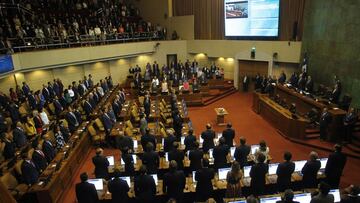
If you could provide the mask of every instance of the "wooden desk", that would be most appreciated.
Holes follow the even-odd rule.
[[[276,128],[282,135],[290,138],[305,139],[305,132],[308,121],[300,116],[296,119],[292,117],[292,115],[289,110],[286,109],[276,103],[267,96],[254,92],[254,97],[253,101],[257,103],[253,105],[257,110],[257,112]]]
[[[225,115],[226,115],[230,114],[227,112],[225,108],[216,108],[213,110],[215,110],[217,117],[217,125],[222,126],[222,125],[226,125],[225,120]]]
[[[329,132],[328,139],[331,141],[336,141],[341,139],[341,133],[343,125],[343,119],[346,114],[345,110],[340,109],[334,104],[330,103],[330,105],[327,100],[321,99],[322,98],[313,99],[285,86],[281,85],[277,85],[275,88],[275,95],[279,95],[281,99],[286,99],[288,104],[295,103],[296,105],[296,109],[299,114],[304,115],[309,112],[312,108],[316,108],[319,113],[319,117],[322,111],[326,106],[331,114],[333,119],[329,126]]]

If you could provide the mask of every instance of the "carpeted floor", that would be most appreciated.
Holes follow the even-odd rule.
[[[253,112],[251,108],[252,100],[252,93],[235,93],[208,106],[204,107],[199,107],[189,108],[189,115],[193,123],[195,134],[199,135],[205,128],[206,123],[211,123],[215,131],[220,132],[226,127],[216,127],[216,115],[214,108],[219,107],[223,107],[230,113],[225,118],[227,122],[231,122],[236,132],[236,141],[238,144],[240,136],[246,137],[248,144],[256,144],[261,140],[265,140],[270,149],[270,153],[273,158],[273,162],[281,162],[284,151],[288,151],[292,152],[294,160],[307,159],[309,153],[313,150],[317,151],[320,157],[327,157],[329,152],[314,149],[310,147],[290,142],[282,137],[275,129],[260,116]],[[94,168],[91,159],[95,154],[94,150],[90,150],[87,158],[75,177],[72,177],[73,180],[67,191],[65,192],[61,202],[68,203],[76,202],[75,189],[75,184],[79,182],[79,174],[85,171],[92,175]],[[348,159],[341,182],[341,187],[347,186],[350,184],[360,184],[360,177],[356,171],[360,171],[360,159],[348,158]],[[104,155],[114,155],[117,160],[120,156],[118,150],[105,150]]]

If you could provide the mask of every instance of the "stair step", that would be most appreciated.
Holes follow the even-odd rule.
[[[234,90],[228,91],[225,93],[218,96],[212,98],[212,99],[205,101],[204,100],[204,104],[205,106],[213,103],[219,100],[232,94],[238,91],[235,90],[237,89],[232,89]]]
[[[306,134],[305,137],[305,139],[317,139],[321,136],[318,134]]]
[[[306,133],[307,135],[312,134],[319,134],[320,132],[321,131],[317,128],[308,128],[307,130],[306,128]]]
[[[352,151],[360,154],[360,147],[356,146],[352,144],[347,144],[346,147],[347,148]]]

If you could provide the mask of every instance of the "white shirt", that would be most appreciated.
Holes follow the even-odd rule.
[[[49,124],[49,120],[47,115],[44,111],[39,114],[44,125],[48,125]]]
[[[71,98],[75,96],[74,93],[75,92],[71,89],[68,89],[68,92]]]

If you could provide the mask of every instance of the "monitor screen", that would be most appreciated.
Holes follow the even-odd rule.
[[[340,202],[341,201],[339,189],[333,189],[331,190],[330,190],[329,194],[332,194],[334,197],[334,202]]]
[[[158,179],[157,174],[153,174],[149,175],[154,179],[156,185],[158,185]]]
[[[165,155],[165,161],[168,162],[169,161],[168,156],[168,152],[166,152]]]
[[[320,159],[321,165],[321,166],[320,170],[324,170],[326,166],[328,159],[329,158],[322,158]]]
[[[262,198],[260,199],[260,203],[276,203],[276,202],[281,200],[281,197],[271,197],[267,198]]]
[[[110,166],[114,166],[114,156],[108,156],[106,157],[108,161]]]
[[[135,149],[138,148],[138,141],[136,140],[134,140],[134,147]]]
[[[199,143],[202,144],[203,142],[203,138],[202,140],[201,134],[199,138]]]
[[[132,154],[132,156],[134,164],[138,163],[137,162],[137,158],[136,154]]]
[[[303,168],[307,161],[306,160],[302,160],[300,161],[294,161],[295,165],[295,172],[301,172],[302,168]]]
[[[273,164],[269,164],[269,169],[268,174],[271,175],[275,175],[277,170],[277,168],[279,164],[280,163],[271,163]]]
[[[94,184],[94,185],[97,191],[98,190],[103,190],[103,180],[101,179],[88,179],[88,183]]]
[[[230,150],[231,157],[234,157],[234,152],[235,154],[236,147],[231,147]]]
[[[218,139],[222,137],[222,133],[217,133],[217,137]]]
[[[227,203],[246,203],[246,200],[243,200],[239,201],[233,201]]]
[[[195,177],[196,171],[192,171],[192,174],[193,182],[196,182]]]
[[[213,149],[209,149],[209,158],[212,159],[213,159]]]
[[[224,0],[225,28],[225,36],[229,37],[233,36],[252,37],[277,37],[278,35],[279,26],[280,0]]]
[[[164,138],[162,138],[162,146],[164,146]]]
[[[232,168],[219,168],[218,171],[219,180],[225,180],[227,176],[228,171],[232,170],[230,169]]]
[[[0,55],[0,74],[6,73],[14,70],[14,67],[11,55]]]
[[[185,137],[183,135],[181,138],[180,144],[183,145],[184,145]]]
[[[311,202],[311,193],[301,193],[303,194],[298,194],[294,195],[293,201],[296,201],[300,203],[307,203]]]
[[[251,154],[255,154],[256,150],[261,146],[257,145],[251,145]]]
[[[125,176],[127,177],[120,177],[120,179],[125,180],[130,188],[131,186],[131,181],[129,176]]]
[[[244,170],[243,168],[244,172],[244,177],[247,178],[245,177],[250,177],[250,174],[251,166],[244,166]]]

